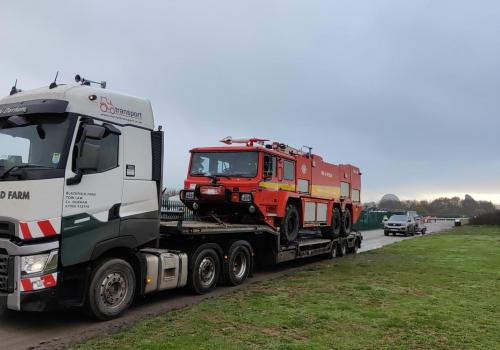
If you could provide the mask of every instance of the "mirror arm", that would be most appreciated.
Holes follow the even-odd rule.
[[[83,171],[80,169],[78,169],[76,175],[73,177],[69,178],[66,180],[66,184],[69,186],[78,184],[81,182],[83,175]]]

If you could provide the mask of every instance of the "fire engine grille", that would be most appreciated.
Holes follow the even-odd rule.
[[[11,258],[10,260],[8,255],[0,255],[0,292],[12,292],[12,289],[11,278],[13,271],[13,267],[12,260]]]

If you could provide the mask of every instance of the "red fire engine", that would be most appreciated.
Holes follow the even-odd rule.
[[[179,195],[184,204],[196,212],[200,219],[236,223],[263,222],[272,227],[279,230],[282,243],[290,243],[297,240],[299,228],[320,228],[324,238],[332,238],[349,235],[361,212],[361,174],[359,169],[352,165],[336,165],[325,162],[320,156],[311,153],[310,149],[305,152],[277,142],[269,143],[264,139],[234,139],[228,137],[220,141],[230,146],[196,148],[191,150],[191,159],[184,190]],[[238,146],[232,144],[244,144]]]

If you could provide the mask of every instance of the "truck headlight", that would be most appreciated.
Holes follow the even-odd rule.
[[[54,250],[49,253],[36,255],[26,256],[21,256],[21,271],[22,275],[26,275],[39,274],[44,273],[53,272],[57,270],[58,257],[58,250]]]
[[[251,202],[252,200],[252,195],[247,193],[244,193],[243,195],[242,193],[240,198],[242,202]]]

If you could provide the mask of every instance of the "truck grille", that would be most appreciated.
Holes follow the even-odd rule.
[[[0,292],[4,292],[11,293],[13,290],[12,278],[13,272],[13,259],[6,255],[0,255]]]
[[[14,224],[10,222],[0,221],[0,235],[8,235],[13,236],[15,235],[15,231]]]

